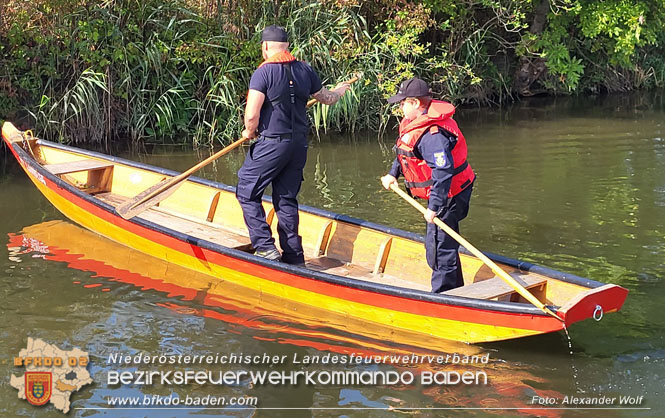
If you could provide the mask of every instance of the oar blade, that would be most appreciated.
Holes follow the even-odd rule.
[[[176,184],[170,185],[177,178],[168,178],[163,180],[130,199],[124,202],[116,208],[116,212],[125,219],[130,219],[140,213],[166,199],[177,190],[178,186]],[[165,187],[165,190],[144,201],[145,199],[156,191]]]

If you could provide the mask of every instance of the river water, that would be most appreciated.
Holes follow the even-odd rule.
[[[52,405],[39,408],[17,399],[17,391],[9,385],[10,376],[24,373],[12,360],[31,338],[40,338],[63,349],[78,347],[90,354],[92,383],[72,395],[70,416],[349,416],[424,416],[665,417],[665,266],[665,95],[655,94],[571,99],[533,99],[502,110],[468,108],[459,110],[458,121],[468,140],[470,162],[478,176],[468,217],[462,224],[462,235],[480,249],[625,287],[630,291],[622,312],[607,315],[599,322],[588,320],[570,327],[570,340],[562,333],[472,347],[453,343],[447,354],[489,354],[490,364],[457,365],[407,362],[399,365],[294,365],[294,357],[361,354],[378,355],[428,353],[421,349],[328,327],[324,316],[308,320],[252,305],[240,296],[243,289],[229,290],[229,297],[212,304],[200,301],[169,279],[186,273],[86,232],[64,220],[38,192],[16,165],[9,163],[0,179],[0,230],[7,245],[0,246],[0,309],[3,319],[0,329],[0,416],[62,416]],[[329,136],[311,141],[301,203],[419,233],[425,231],[421,216],[394,194],[380,189],[379,180],[392,161],[391,142],[369,134],[353,138]],[[110,385],[106,382],[111,371],[136,370],[136,366],[108,364],[110,353],[135,355],[245,353],[287,356],[283,365],[226,366],[221,369],[297,371],[346,370],[412,372],[418,383],[350,385],[310,384],[251,385],[247,380],[224,386],[174,385]],[[187,396],[257,396],[258,407],[205,409],[168,405],[150,409],[106,410],[108,397]],[[136,154],[122,156],[182,171],[209,154],[165,148],[148,155]],[[485,371],[488,384],[422,385],[418,379],[430,372],[453,370]],[[237,151],[201,171],[200,176],[232,184],[245,153]],[[613,404],[587,407],[562,402],[566,398],[617,398]],[[621,396],[644,397],[634,405],[617,405]],[[538,410],[533,396],[556,402]],[[65,232],[50,238],[43,231],[55,226]],[[175,366],[151,365],[148,370],[176,370]],[[207,370],[198,364],[190,369]]]

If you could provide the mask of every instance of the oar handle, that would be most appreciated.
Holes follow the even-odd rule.
[[[352,78],[344,82],[343,82],[339,84],[344,84],[344,83],[348,84],[352,84],[359,80],[360,76],[356,76]],[[315,104],[318,100],[316,99],[310,99],[307,103],[307,107],[309,107]]]
[[[564,320],[557,315],[541,302],[531,293],[513,278],[509,275],[484,254],[477,249],[450,227],[438,218],[434,217],[434,223],[450,236],[454,238],[457,242],[490,267],[490,269],[502,279],[523,297],[539,309],[561,321]],[[426,214],[426,209],[419,203],[405,192],[399,188],[398,184],[392,183],[389,187],[408,202],[415,208],[423,214]]]

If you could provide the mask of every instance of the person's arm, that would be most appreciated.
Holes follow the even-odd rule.
[[[432,171],[432,179],[433,183],[430,190],[430,194],[427,211],[424,216],[427,222],[432,223],[435,216],[447,203],[447,197],[451,184],[454,171],[454,165],[451,151],[453,143],[444,133],[439,132],[434,134],[427,133],[422,137],[417,146],[418,151]]]
[[[331,105],[337,102],[346,92],[351,86],[347,83],[341,83],[331,91],[324,87],[323,87],[311,96],[322,103],[327,105]]]
[[[401,165],[396,157],[389,172],[389,173],[381,177],[382,184],[385,189],[389,190],[392,183],[397,184],[397,180],[401,173]]]
[[[398,159],[396,157],[393,162],[392,166],[388,174],[398,179],[401,174],[401,166]]]
[[[264,93],[257,90],[250,89],[248,92],[247,101],[244,117],[244,126],[245,128],[242,133],[243,138],[251,139],[256,137],[260,117],[260,113],[265,97]]]

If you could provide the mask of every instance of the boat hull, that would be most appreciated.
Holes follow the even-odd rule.
[[[436,340],[450,340],[471,343],[498,341],[558,331],[575,321],[589,317],[588,308],[569,307],[569,311],[575,313],[562,321],[557,320],[526,304],[516,307],[492,301],[470,301],[465,298],[449,297],[362,282],[260,259],[240,251],[223,247],[138,218],[125,220],[116,213],[113,207],[78,190],[43,168],[18,143],[9,141],[10,148],[30,179],[49,202],[72,221],[105,237],[149,255],[214,278],[214,290],[223,292],[224,282],[230,282],[258,293],[319,308],[366,323],[369,329],[374,325],[423,336],[430,340],[429,349],[443,348]],[[619,310],[628,291],[618,286],[606,285],[610,287],[583,301],[585,305],[601,304],[605,312]],[[71,148],[71,152],[85,152]]]

